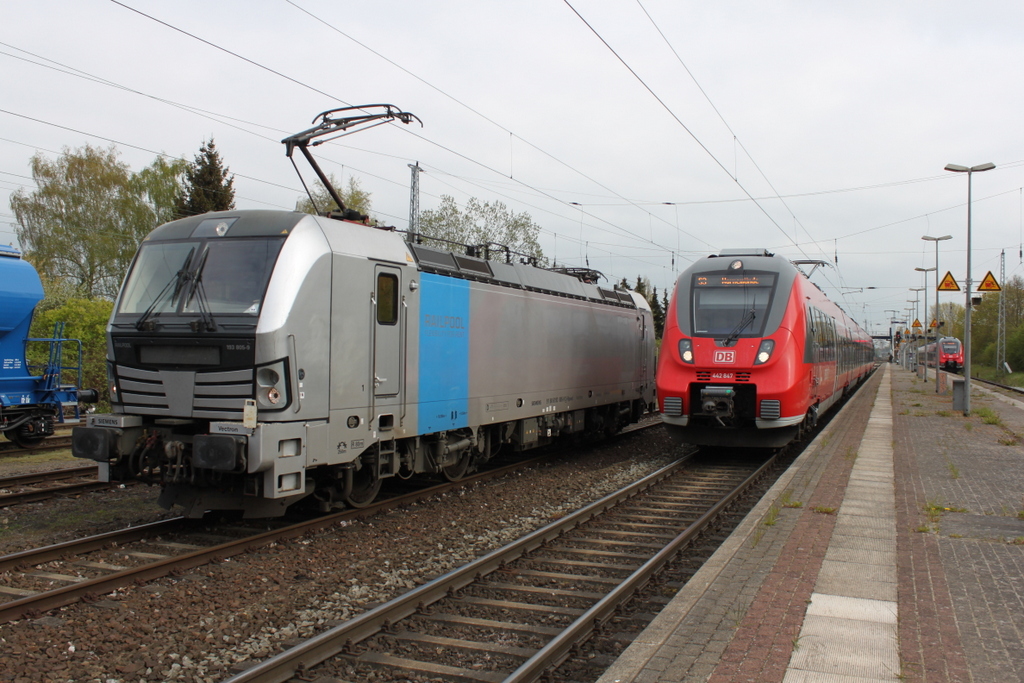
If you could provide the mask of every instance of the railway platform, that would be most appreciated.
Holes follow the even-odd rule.
[[[971,416],[953,410],[951,393],[936,394],[933,374],[925,381],[896,365],[883,364],[787,471],[721,547],[609,669],[598,683],[781,681],[788,683],[867,683],[872,681],[975,682],[1024,680],[1024,401],[997,395],[972,383]]]

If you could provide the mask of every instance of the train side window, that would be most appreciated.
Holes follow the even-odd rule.
[[[396,324],[398,319],[398,279],[394,274],[379,273],[377,279],[377,320],[378,324],[392,325]]]

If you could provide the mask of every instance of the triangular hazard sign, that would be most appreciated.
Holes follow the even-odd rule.
[[[1001,291],[1001,288],[995,279],[991,271],[989,271],[978,287],[978,291],[987,292]]]
[[[945,275],[937,287],[937,291],[961,291],[959,286],[949,271]]]
[[[915,319],[912,325],[913,328],[920,328],[923,326],[922,325],[918,319]]]
[[[932,328],[936,328],[938,327],[938,323],[937,319],[933,319],[929,326]]]

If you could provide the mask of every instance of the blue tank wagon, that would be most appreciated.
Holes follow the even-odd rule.
[[[76,422],[80,419],[79,402],[96,402],[98,394],[95,390],[80,390],[81,378],[81,342],[77,340],[63,338],[63,323],[56,324],[53,338],[30,338],[29,332],[35,308],[43,296],[42,284],[34,267],[23,259],[20,250],[0,244],[0,384],[0,431],[10,440],[23,447],[31,447],[53,433],[55,424],[65,422],[65,407]],[[28,342],[48,345],[48,360],[45,365],[31,365],[27,357]],[[64,348],[66,344],[74,347],[75,364],[64,366]],[[62,383],[64,376],[75,376],[76,383]]]

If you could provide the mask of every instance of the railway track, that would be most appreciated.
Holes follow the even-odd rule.
[[[7,456],[20,456],[50,451],[66,449],[71,447],[71,435],[69,431],[68,433],[55,434],[45,438],[38,444],[29,448],[23,448],[13,442],[6,440],[0,440],[0,457]]]
[[[107,489],[118,484],[98,481],[97,477],[98,469],[95,465],[51,470],[44,472],[18,475],[0,478],[0,508],[23,503],[36,502],[62,495],[72,495],[90,491]]]
[[[280,524],[272,520],[258,520],[256,529],[251,523],[232,526],[204,524],[200,521],[175,518],[0,557],[0,602],[0,623],[10,622],[110,592],[132,583],[143,583],[244,553],[253,549],[418,502],[454,489],[500,477],[515,470],[542,462],[550,456],[543,455],[441,484],[420,488],[393,496],[366,508],[339,512],[292,524]],[[622,431],[628,433],[660,424],[658,419]]]
[[[1024,394],[1024,388],[999,383],[989,380],[987,380],[972,376],[971,381],[980,383],[996,387],[1018,394]]]
[[[686,457],[631,485],[514,542],[266,660],[229,679],[229,683],[278,682],[297,677],[307,680],[320,676],[351,677],[352,668],[391,671],[397,682],[413,674],[435,679],[466,682],[526,682],[548,676],[596,632],[604,627],[628,602],[698,538],[774,465],[778,454],[765,462],[689,466]]]

